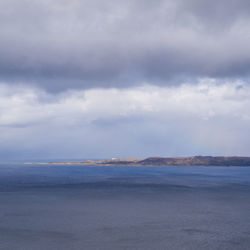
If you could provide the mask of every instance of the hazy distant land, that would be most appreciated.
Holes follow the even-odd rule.
[[[118,158],[114,158],[106,160],[95,160],[97,161],[92,160],[78,161],[62,161],[43,163],[38,163],[41,164],[76,164],[87,165],[110,166],[114,166],[112,165],[119,166],[250,166],[250,157],[246,157],[232,156],[228,157],[222,156],[212,157],[214,156],[194,156],[190,157],[151,157],[143,159],[131,158],[120,159]]]

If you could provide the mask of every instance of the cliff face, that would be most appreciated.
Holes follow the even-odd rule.
[[[91,163],[95,165],[114,165],[149,166],[250,166],[250,157],[223,157],[201,156],[195,156],[193,157],[166,157],[168,158],[160,157],[152,157],[141,160],[142,159],[115,159],[92,162]],[[89,164],[91,162],[87,161],[86,160],[85,164]]]

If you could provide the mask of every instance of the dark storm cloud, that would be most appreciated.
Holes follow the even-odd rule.
[[[182,4],[181,7],[184,12],[188,13],[200,21],[208,26],[210,26],[215,29],[225,28],[229,28],[233,23],[239,19],[249,18],[250,2],[246,0],[226,0],[212,1],[190,0],[181,0]]]
[[[249,1],[237,0],[204,1],[192,0],[182,0],[172,1],[168,0],[154,1],[150,0],[106,1],[94,0],[90,1],[28,0],[20,1],[16,0],[0,1],[0,80],[10,82],[17,82],[34,83],[51,90],[58,90],[79,87],[104,87],[108,86],[123,87],[145,82],[153,84],[163,84],[201,77],[234,78],[248,77],[250,65],[250,5]]]

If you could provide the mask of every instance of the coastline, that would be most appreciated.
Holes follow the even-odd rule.
[[[101,160],[93,161],[95,160],[75,161],[64,161],[47,162],[27,163],[24,164],[33,164],[46,165],[50,164],[55,165],[77,165],[100,166],[250,166],[250,157],[232,156],[192,156],[190,157],[151,157],[143,159],[131,158],[120,159],[118,158],[114,158],[106,160]]]

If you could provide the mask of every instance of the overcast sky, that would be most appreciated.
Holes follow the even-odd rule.
[[[9,0],[0,2],[0,160],[52,158],[95,158],[200,155],[241,155],[250,156],[250,0],[213,0],[209,1],[195,0],[112,0],[108,1],[98,0]]]

